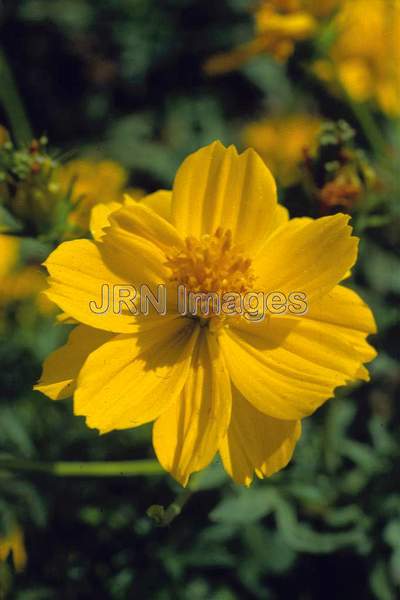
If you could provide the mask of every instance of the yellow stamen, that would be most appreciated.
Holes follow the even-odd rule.
[[[213,235],[205,235],[199,239],[192,237],[186,238],[184,250],[177,249],[167,256],[166,264],[171,270],[171,281],[187,286],[187,292],[198,293],[217,293],[221,299],[225,293],[239,293],[243,294],[250,290],[253,286],[255,278],[251,265],[251,260],[245,256],[241,248],[233,243],[231,230],[219,227]]]

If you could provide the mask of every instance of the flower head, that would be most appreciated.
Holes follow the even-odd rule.
[[[11,530],[5,535],[0,535],[0,562],[6,561],[10,553],[12,553],[14,566],[17,572],[23,571],[26,565],[27,557],[23,532],[18,525],[14,524]]]
[[[19,247],[18,238],[12,236],[4,235],[0,235],[0,279],[7,275],[15,266],[18,260],[19,256]]]
[[[59,174],[60,185],[64,193],[72,192],[71,201],[76,206],[70,216],[71,222],[82,230],[87,231],[89,226],[91,211],[98,204],[108,204],[114,202],[121,202],[127,181],[127,174],[124,168],[116,162],[109,160],[102,160],[98,161],[86,159],[72,160],[61,168]],[[142,194],[138,191],[137,197]]]
[[[216,142],[189,156],[178,170],[172,192],[161,191],[104,215],[94,216],[96,241],[78,240],[63,243],[47,258],[46,265],[50,275],[48,297],[79,324],[71,333],[68,343],[48,358],[37,388],[55,400],[74,395],[74,414],[85,416],[88,426],[106,432],[154,421],[153,444],[160,463],[184,486],[192,473],[208,465],[218,451],[228,473],[238,482],[248,485],[255,475],[265,478],[287,465],[300,434],[301,421],[333,395],[336,387],[358,379],[369,379],[363,364],[376,355],[365,339],[376,328],[370,311],[356,293],[340,284],[357,258],[357,238],[352,238],[347,216],[340,214],[315,220],[306,218],[289,221],[287,211],[277,204],[275,182],[267,167],[253,149],[238,155],[235,149]],[[226,289],[241,296],[252,291],[278,291],[282,298],[298,291],[306,295],[309,305],[306,315],[288,310],[283,314],[262,310],[262,319],[252,322],[240,314],[222,314],[212,309],[207,318],[179,311],[174,294],[168,297],[166,314],[133,315],[126,304],[118,310],[92,311],[94,300],[101,306],[101,290],[104,283],[116,286],[163,285],[174,292],[182,283],[191,290],[216,293],[218,298]]]
[[[400,61],[400,0],[347,0],[335,20],[337,36],[330,50],[330,62],[321,61],[316,64],[316,71],[323,79],[338,81],[352,99],[357,102],[375,101],[382,111],[393,117],[400,115],[400,74],[398,66]]]
[[[45,287],[45,277],[38,267],[33,266],[19,266],[21,245],[20,239],[14,236],[0,234],[0,310],[10,302],[36,297]]]
[[[6,128],[1,125],[0,126],[0,146],[3,145],[8,141],[9,141],[9,134]]]
[[[253,57],[260,54],[268,54],[281,62],[286,61],[293,53],[296,43],[309,39],[315,34],[322,20],[332,15],[342,0],[326,0],[317,2],[316,0],[260,0],[254,12],[254,24],[255,28],[254,37],[250,42],[245,43],[230,51],[213,56],[205,63],[205,70],[208,74],[213,75],[230,71],[239,67]]]
[[[285,185],[291,185],[299,179],[301,174],[299,167],[304,157],[304,151],[311,148],[314,144],[322,121],[317,117],[312,117],[301,113],[284,117],[274,118],[252,123],[245,128],[243,138],[246,145],[254,148],[269,166],[279,182]]]

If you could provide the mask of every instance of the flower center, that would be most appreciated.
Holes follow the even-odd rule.
[[[172,271],[171,280],[185,286],[187,292],[196,293],[216,293],[222,301],[224,294],[233,293],[245,294],[253,286],[255,278],[251,265],[251,261],[237,245],[233,244],[231,230],[219,227],[212,235],[205,235],[198,239],[194,237],[185,238],[185,249],[175,249],[167,258],[167,265]]]

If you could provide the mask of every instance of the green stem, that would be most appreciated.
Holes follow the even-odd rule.
[[[33,136],[31,128],[22,102],[18,91],[16,83],[6,57],[2,49],[0,47],[0,101],[3,106],[9,120],[13,135],[19,144],[23,144],[32,140]]]
[[[335,63],[326,55],[325,59],[330,65],[334,76],[335,84],[343,97],[347,102],[360,126],[372,150],[379,156],[385,153],[387,147],[387,143],[383,134],[375,120],[368,106],[365,102],[361,103],[354,101],[350,94],[341,82]],[[303,69],[306,75],[312,79],[320,82],[320,80],[312,71],[309,67],[303,65]]]
[[[41,473],[53,476],[66,477],[122,477],[129,476],[163,474],[164,471],[156,460],[120,461],[77,462],[53,462],[45,463],[37,461],[30,461],[18,459],[14,459],[0,458],[0,470],[3,469],[16,472],[22,472]]]
[[[166,508],[162,505],[153,505],[148,508],[147,512],[147,516],[151,518],[157,526],[163,527],[164,526],[168,526],[175,518],[181,514],[183,508],[192,495],[201,488],[202,479],[205,477],[205,471],[193,474],[190,481],[186,488],[182,489],[172,503]]]
[[[371,148],[378,157],[380,157],[385,153],[386,145],[386,141],[374,118],[366,104],[354,102],[348,95],[348,101],[355,116],[358,121]]]
[[[362,130],[371,148],[378,157],[385,153],[387,143],[366,102],[356,102],[349,93],[341,81],[334,62],[330,61],[335,75],[336,84],[340,89],[342,95],[350,107]]]
[[[162,505],[151,505],[147,511],[147,515],[154,521],[157,526],[162,527],[168,526],[181,513],[184,506],[190,498],[194,491],[194,490],[189,487],[180,492],[173,502],[165,509]]]

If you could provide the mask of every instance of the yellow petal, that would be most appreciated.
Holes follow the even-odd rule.
[[[232,230],[235,243],[243,244],[247,253],[259,246],[272,229],[276,207],[276,184],[270,172],[260,157],[251,148],[239,156],[233,145],[226,149],[220,142],[215,142],[186,158],[177,173],[174,184],[172,202],[172,220],[182,237],[193,236],[198,238],[205,234],[213,234],[219,226]]]
[[[240,393],[234,386],[232,392],[232,413],[229,429],[220,446],[220,454],[225,468],[229,475],[239,484],[250,485],[253,479],[254,471],[259,478],[269,477],[287,465],[291,458],[297,441],[301,433],[301,422],[275,419],[265,415],[254,408]]]
[[[159,190],[155,192],[144,197],[139,201],[149,207],[161,217],[168,221],[171,221],[171,211],[172,195],[172,191],[166,190]]]
[[[153,444],[158,458],[162,466],[174,476],[182,485],[186,485],[191,474],[204,468],[211,462],[226,431],[229,423],[231,406],[230,391],[230,380],[219,353],[218,347],[213,336],[209,336],[203,331],[197,345],[188,377],[182,392],[175,402],[157,419],[153,429]]]
[[[4,144],[10,140],[10,137],[7,129],[1,125],[0,126],[0,146]]]
[[[64,399],[72,396],[76,386],[76,381],[78,374],[89,354],[113,337],[112,333],[99,330],[83,325],[79,325],[72,331],[66,344],[52,353],[44,362],[42,374],[38,384],[33,388],[45,394],[54,400]]]
[[[303,358],[304,350],[299,347],[299,356],[293,355],[274,341],[280,334],[277,327],[283,327],[285,319],[277,317],[271,320],[270,339],[251,333],[231,329],[220,334],[220,343],[233,383],[253,406],[265,414],[278,419],[297,420],[310,414],[332,395],[331,390],[343,381],[336,372],[325,369]],[[251,325],[259,333],[259,325]]]
[[[289,220],[289,213],[287,208],[279,204],[277,204],[277,205],[272,226],[272,231],[273,231],[282,225],[286,224]]]
[[[176,313],[177,309],[175,288],[177,283],[169,281],[171,273],[170,268],[166,266],[168,252],[173,248],[177,249],[184,248],[184,244],[173,225],[160,216],[144,203],[134,202],[113,213],[110,217],[110,227],[105,230],[105,234],[102,239],[105,248],[113,252],[114,258],[112,263],[114,271],[119,272],[123,257],[132,269],[132,263],[137,265],[138,272],[141,276],[141,280],[131,274],[131,280],[138,282],[139,289],[142,284],[147,284],[153,294],[157,295],[157,286],[165,283],[167,288],[166,297],[169,318]],[[135,260],[136,256],[140,256],[140,260]],[[161,318],[156,313],[154,318]],[[147,264],[143,261],[147,258]]]
[[[256,38],[233,49],[227,52],[220,53],[210,57],[205,63],[203,67],[206,74],[212,76],[222,74],[239,68],[251,58],[258,55],[266,49],[266,44],[264,39],[260,38]]]
[[[79,322],[75,319],[74,319],[67,314],[65,313],[61,313],[56,316],[56,318],[57,322],[61,324],[79,324]]]
[[[353,336],[355,331],[366,335],[376,333],[377,329],[374,317],[369,307],[355,291],[341,285],[337,285],[325,297],[318,301],[311,303],[308,311],[304,316],[304,318],[339,326],[343,328],[342,335],[345,335],[347,331]]]
[[[122,207],[122,203],[116,202],[110,202],[108,203],[101,203],[94,206],[91,212],[90,219],[90,230],[92,235],[95,240],[100,240],[104,232],[105,227],[109,226],[109,218],[111,214]]]
[[[123,304],[121,314],[115,314],[112,305],[103,313],[93,310],[94,302],[99,307],[107,303],[101,298],[104,291],[104,285],[108,285],[112,297],[113,286],[139,286],[144,283],[160,280],[160,270],[162,266],[157,265],[158,254],[154,255],[146,240],[143,240],[143,252],[140,256],[140,261],[134,259],[135,255],[131,256],[124,254],[102,244],[97,244],[88,240],[74,240],[60,245],[48,258],[45,263],[50,275],[49,283],[50,288],[44,293],[71,317],[90,326],[100,329],[116,332],[131,332],[136,331],[138,318],[132,314],[134,307],[131,303]]]
[[[159,256],[160,263],[163,264],[166,260],[164,252],[170,250],[171,247],[183,247],[183,243],[175,228],[166,220],[155,212],[143,202],[136,202],[126,206],[115,212],[110,217],[110,221],[111,227],[106,230],[104,241],[105,245],[109,243],[124,252],[128,252],[134,255],[137,253],[137,246],[145,241],[151,245],[154,256]]]
[[[117,202],[102,203],[94,206],[91,212],[90,227],[91,232],[94,239],[99,240],[104,234],[104,229],[110,225],[109,216],[124,206],[129,206],[142,205],[150,208],[161,217],[169,221],[171,216],[171,207],[172,191],[160,190],[159,191],[140,198],[132,198],[129,194],[125,194],[123,203]]]
[[[338,368],[342,368],[343,373],[347,367],[347,373],[354,379],[369,380],[369,373],[361,363],[368,363],[376,357],[376,351],[367,341],[367,335],[376,333],[376,325],[374,317],[370,309],[354,290],[338,285],[322,299],[317,302],[311,303],[309,311],[305,314],[300,327],[296,329],[295,335],[302,336],[315,339],[314,350],[314,356],[318,358],[321,364],[330,368],[334,359]],[[336,351],[340,348],[340,358],[338,352],[334,357],[326,351],[329,350],[329,338],[335,338],[335,342],[330,342]],[[350,366],[348,359],[350,355],[359,366],[353,375],[354,366]],[[323,341],[321,340],[322,336],[321,327],[323,331]]]
[[[338,72],[339,78],[345,88],[348,92],[350,96],[358,102],[364,102],[370,98],[373,92],[374,87],[376,84],[373,79],[371,70],[367,62],[361,58],[345,59],[338,64]]]
[[[366,369],[361,369],[363,364],[373,359],[376,353],[366,340],[367,335],[375,330],[373,318],[368,308],[354,292],[338,286],[305,316],[294,319],[276,316],[268,319],[262,323],[250,324],[243,321],[220,334],[220,344],[233,382],[243,395],[260,411],[274,418],[296,420],[309,415],[334,394],[335,388],[360,378],[367,379]]]
[[[9,274],[13,269],[18,261],[20,250],[20,241],[17,237],[5,235],[0,235],[0,278]]]
[[[349,216],[342,214],[312,220],[308,219],[294,219],[288,222],[286,226],[278,228],[268,239],[254,261],[254,268],[258,276],[256,284],[258,288],[267,292],[278,291],[288,295],[293,292],[301,292],[306,293],[309,303],[314,296],[321,297],[333,288],[345,275],[355,262],[357,256],[358,238],[351,236],[352,229],[348,224]]]
[[[268,10],[264,11],[260,10],[257,15],[257,26],[259,34],[270,35],[277,35],[283,38],[287,38],[295,40],[302,40],[306,39],[312,35],[317,27],[317,22],[309,13],[300,11],[293,14],[281,14],[272,12]]]
[[[4,536],[0,536],[0,563],[7,560],[10,553],[12,553],[12,558],[15,569],[18,573],[25,569],[27,561],[27,554],[26,550],[23,530],[16,524],[14,524],[9,533]]]
[[[76,415],[85,416],[88,427],[99,429],[103,433],[116,429],[125,429],[135,427],[155,419],[166,410],[180,393],[187,377],[194,345],[198,335],[198,328],[187,319],[177,319],[152,329],[148,329],[135,335],[118,335],[90,354],[79,374],[77,388],[74,397],[74,411]]]

